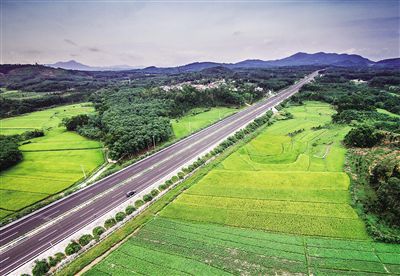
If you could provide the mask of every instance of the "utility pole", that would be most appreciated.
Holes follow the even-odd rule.
[[[83,166],[82,163],[80,166],[82,170],[82,171],[85,179],[87,177]]]

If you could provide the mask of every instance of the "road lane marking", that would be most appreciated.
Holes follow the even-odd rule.
[[[37,240],[40,241],[46,238],[52,234],[58,231],[57,229],[51,232],[39,239]]]
[[[50,214],[46,215],[46,217],[49,217],[61,211],[59,210],[56,211]]]
[[[122,192],[121,192],[117,194],[111,197],[111,198],[115,198],[118,197],[124,193]]]
[[[80,200],[85,199],[91,196],[92,195],[94,194],[92,193],[89,194],[79,198]]]
[[[91,208],[91,209],[84,213],[79,216],[80,217],[82,217],[86,215],[95,209],[96,208]]]
[[[9,259],[11,257],[7,257],[7,258],[1,260],[0,263],[1,263]]]

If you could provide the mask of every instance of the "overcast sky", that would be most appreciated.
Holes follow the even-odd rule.
[[[302,1],[197,1],[63,1],[59,0],[41,1],[1,0],[1,63],[50,63],[73,59],[88,65],[102,66],[125,64],[135,66],[173,66],[199,61],[235,62],[246,59],[277,59],[299,52],[320,52],[356,53],[375,60],[400,56],[399,51],[400,22],[399,1],[345,1],[312,0]]]

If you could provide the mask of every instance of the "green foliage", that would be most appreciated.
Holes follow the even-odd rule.
[[[107,230],[101,226],[98,226],[94,228],[92,232],[93,233],[93,237],[98,240],[102,234]]]
[[[154,197],[150,194],[147,194],[143,196],[143,200],[144,202],[148,202],[152,200],[153,198]]]
[[[18,144],[16,140],[11,137],[9,137],[1,135],[0,138],[0,171],[8,168],[16,164],[22,160],[22,154],[20,150],[18,148]]]
[[[166,190],[168,187],[166,184],[162,184],[158,187],[160,191]]]
[[[118,212],[115,216],[116,221],[118,222],[122,221],[126,218],[126,214],[123,212]]]
[[[48,258],[48,263],[50,267],[52,267],[56,266],[58,262],[57,263],[57,259],[51,256]]]
[[[116,226],[117,221],[113,218],[109,218],[111,219],[107,219],[104,224],[104,226],[107,230],[108,229],[114,226],[115,224]]]
[[[62,261],[64,258],[65,260],[65,254],[61,252],[59,252],[55,254],[55,258],[57,262],[58,263]]]
[[[159,193],[159,192],[157,189],[153,189],[150,194],[152,195],[150,196],[156,197]]]
[[[81,114],[71,117],[63,118],[62,123],[65,126],[67,130],[71,131],[75,131],[80,126],[82,126],[88,123],[89,121],[89,116],[85,114]]]
[[[135,210],[136,212],[136,208],[134,206],[130,205],[126,207],[125,212],[128,216],[129,215],[133,213]]]
[[[81,246],[85,246],[90,243],[91,240],[93,240],[93,236],[89,234],[84,234],[86,235],[82,235],[79,239],[79,243]]]
[[[65,249],[65,254],[69,256],[70,255],[77,253],[81,248],[81,245],[75,241],[71,241],[67,246]]]
[[[35,261],[35,265],[32,271],[33,276],[39,276],[46,275],[50,268],[49,264],[48,263],[45,259],[41,259],[43,260],[37,260]]]
[[[364,125],[362,125],[355,128],[354,128],[345,136],[344,143],[349,146],[362,147],[371,147],[376,145],[383,139],[384,135],[381,133],[376,131],[373,127]]]
[[[135,203],[135,207],[138,208],[144,205],[144,201],[139,199],[140,200],[136,200]]]
[[[177,175],[179,179],[183,179],[185,177],[185,173],[183,172],[179,172]]]
[[[375,192],[376,198],[371,198],[371,202],[368,204],[369,208],[372,212],[380,214],[380,217],[390,225],[396,227],[400,227],[400,204],[399,200],[400,196],[400,163],[396,159],[386,158],[375,165],[372,169],[370,168],[371,173],[370,176],[369,183]]]

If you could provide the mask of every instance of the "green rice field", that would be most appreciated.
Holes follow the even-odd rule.
[[[258,136],[222,161],[204,177],[181,194],[125,243],[88,271],[85,275],[117,275],[138,274],[161,275],[334,275],[400,275],[400,246],[373,242],[368,236],[364,224],[350,204],[349,177],[343,171],[345,151],[340,142],[350,128],[330,124],[330,117],[334,111],[329,105],[317,102],[309,102],[301,106],[293,106],[285,110],[293,114],[294,119],[280,120],[268,127]]]
[[[205,111],[198,108],[193,110],[186,115],[178,119],[175,119],[171,121],[172,126],[175,138],[180,138],[188,135],[193,132],[197,130],[205,127],[231,114],[235,113],[238,110],[234,108],[222,107],[214,107]]]
[[[0,201],[0,219],[26,207],[62,191],[84,177],[84,173],[88,174],[104,162],[103,152],[101,143],[87,139],[73,132],[66,131],[64,127],[59,126],[62,118],[84,113],[94,112],[94,108],[87,103],[59,107],[31,113],[21,116],[0,120],[2,134],[18,134],[27,130],[40,129],[45,130],[45,136],[32,139],[19,147],[23,154],[23,161],[12,167],[0,173],[0,197],[4,200]]]

